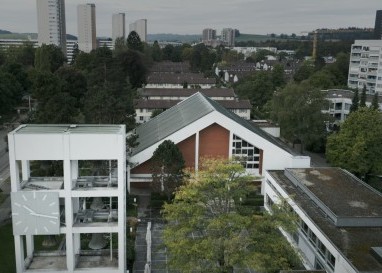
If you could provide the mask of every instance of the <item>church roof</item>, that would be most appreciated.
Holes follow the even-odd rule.
[[[139,137],[138,139],[139,145],[133,149],[133,155],[137,154],[147,148],[162,140],[181,129],[210,113],[216,111],[224,115],[247,129],[260,136],[284,150],[295,155],[295,153],[284,143],[264,131],[258,127],[245,120],[234,113],[226,109],[222,105],[199,92],[184,100],[145,123],[136,128],[136,133]]]

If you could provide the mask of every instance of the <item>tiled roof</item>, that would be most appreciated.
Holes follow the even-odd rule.
[[[134,101],[134,107],[137,109],[168,109],[182,101],[183,100],[155,100],[139,99]],[[251,109],[252,107],[249,101],[250,100],[218,100],[217,102],[227,109]]]
[[[295,154],[285,143],[265,132],[261,129],[228,110],[219,103],[210,99],[201,93],[196,93],[187,99],[182,101],[145,123],[136,128],[136,132],[139,137],[138,141],[139,145],[133,149],[133,155],[138,153],[160,141],[179,130],[185,127],[213,111],[217,111],[249,130],[267,140],[282,149],[294,155]]]
[[[235,97],[235,93],[233,89],[231,88],[221,88],[199,89],[191,89],[187,88],[187,89],[156,88],[147,88],[139,90],[139,94],[143,97],[158,96],[167,96],[165,97],[174,96],[178,96],[176,97],[183,96],[188,97],[198,92],[200,92],[204,94],[209,97]]]
[[[181,85],[185,83],[186,81],[188,85],[192,84],[194,85],[201,84],[215,84],[217,79],[213,78],[204,78],[204,74],[192,73],[182,73],[176,74],[156,73],[152,73],[154,74],[150,74],[147,78],[147,84],[177,84]]]
[[[152,64],[154,65],[150,68],[150,72],[155,73],[186,73],[190,72],[190,64],[187,62],[174,62],[164,61],[162,62]]]

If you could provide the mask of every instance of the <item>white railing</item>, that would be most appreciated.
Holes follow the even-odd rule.
[[[148,222],[146,235],[147,253],[147,260],[145,266],[144,273],[151,273],[151,255],[152,241],[151,226],[151,222]]]

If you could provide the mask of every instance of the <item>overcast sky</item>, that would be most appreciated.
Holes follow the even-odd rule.
[[[111,36],[112,13],[126,12],[126,27],[135,20],[144,18],[148,20],[148,33],[201,34],[203,28],[215,28],[219,34],[221,29],[227,27],[239,29],[241,33],[257,34],[280,33],[290,34],[295,32],[298,36],[301,31],[308,31],[320,28],[335,28],[355,26],[360,27],[374,27],[376,9],[382,9],[382,0],[235,0],[105,0],[66,0],[66,19],[67,33],[77,35],[76,5],[84,3],[96,3],[96,13],[97,36]],[[1,0],[0,7],[0,28],[14,32],[37,32],[36,5],[34,0]]]

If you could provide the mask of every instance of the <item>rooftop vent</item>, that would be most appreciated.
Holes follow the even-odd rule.
[[[380,263],[382,264],[382,247],[371,247],[371,248],[370,252],[373,257]]]

